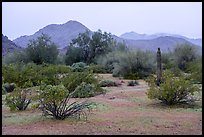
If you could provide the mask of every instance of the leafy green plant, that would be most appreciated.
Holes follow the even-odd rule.
[[[91,107],[92,103],[87,101],[87,100],[79,102],[80,101],[70,101],[70,98],[73,97],[74,92],[70,93],[63,85],[58,85],[54,86],[50,85],[43,85],[45,86],[41,86],[39,91],[38,92],[39,94],[40,108],[45,116],[47,116],[49,115],[55,118],[56,119],[62,120],[69,117],[73,116],[77,116],[79,118],[82,116],[86,116],[86,109],[90,110],[90,105]]]
[[[6,100],[6,104],[10,109],[12,111],[16,110],[23,111],[21,110],[26,110],[26,109],[31,102],[31,93],[29,89],[23,89],[16,87],[18,88],[15,88],[13,92],[7,94],[6,97],[5,102]]]
[[[148,98],[152,99],[156,99],[160,100],[164,103],[168,105],[173,105],[178,103],[189,102],[193,102],[192,98],[192,94],[193,96],[195,92],[199,91],[199,87],[195,85],[191,84],[192,83],[188,80],[186,80],[185,76],[175,77],[175,76],[171,71],[167,70],[163,72],[162,81],[159,87],[156,84],[156,78],[153,76],[152,76],[147,80],[150,87],[147,93]]]

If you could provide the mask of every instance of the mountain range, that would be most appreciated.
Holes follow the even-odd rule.
[[[196,45],[202,46],[202,39],[200,38],[194,39],[190,38],[180,35],[174,34],[162,33],[150,34],[152,35],[144,34],[140,34],[133,31],[129,32],[127,32],[119,36],[122,38],[126,39],[139,40],[149,40],[154,39],[159,37],[170,36],[178,38],[181,38],[186,40]]]
[[[3,35],[2,33],[2,56],[4,56],[8,53],[13,52],[16,50],[20,50],[23,48],[21,47],[16,45],[15,43],[8,39],[8,37]]]
[[[117,35],[112,34],[113,39],[117,41],[117,42],[121,42],[125,44],[130,48],[138,48],[143,50],[147,50],[156,51],[158,47],[160,47],[162,51],[166,52],[175,48],[177,44],[187,43],[190,44],[195,45],[197,49],[201,52],[202,50],[202,39],[192,39],[179,35],[162,33],[150,35],[144,34],[139,34],[135,32],[131,32],[125,33],[120,36],[115,36]],[[27,35],[14,39],[13,41],[17,47],[20,47],[25,48],[29,42],[29,40],[35,39],[41,35],[42,33],[46,34],[50,36],[52,41],[56,44],[62,53],[66,52],[67,47],[71,41],[73,39],[77,37],[79,33],[83,33],[87,30],[91,32],[93,32],[91,30],[79,22],[72,20],[69,21],[63,24],[51,24],[46,26],[38,31],[32,35],[27,36]],[[3,38],[3,33],[2,35],[2,40]]]

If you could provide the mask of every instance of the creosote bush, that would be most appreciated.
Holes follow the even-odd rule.
[[[147,92],[147,94],[148,98],[153,99],[157,99],[168,105],[172,105],[180,103],[184,103],[193,102],[192,98],[192,94],[193,96],[195,91],[196,92],[199,91],[199,87],[196,85],[190,84],[192,83],[188,80],[186,80],[185,76],[175,77],[173,73],[171,71],[167,70],[165,71],[164,71],[161,84],[158,87],[156,84],[156,78],[152,76],[147,80],[150,87],[150,88]]]
[[[94,74],[89,71],[85,71],[83,72],[75,72],[69,73],[66,77],[65,76],[62,80],[63,85],[67,88],[67,91],[68,89],[70,93],[75,91],[75,89],[79,86],[83,86],[81,85],[84,81],[84,83],[88,84],[88,85],[85,86],[88,86],[89,85],[89,88],[90,88],[90,84],[92,88],[91,89],[93,90],[81,93],[73,94],[73,97],[83,97],[81,98],[87,97],[91,97],[95,95],[97,95],[103,93],[103,89],[98,85],[98,81],[95,76]],[[81,95],[83,96],[80,96]]]
[[[90,105],[91,107],[92,103],[87,101],[88,100],[82,101],[78,101],[72,100],[71,102],[70,98],[72,98],[75,91],[70,93],[63,85],[58,85],[54,86],[50,85],[43,85],[45,86],[41,86],[39,91],[38,92],[38,96],[40,103],[40,108],[45,116],[47,116],[49,115],[55,118],[56,119],[62,120],[69,117],[73,116],[77,116],[79,119],[81,116],[85,116],[86,118],[86,109],[90,110]]]
[[[9,93],[13,91],[15,89],[16,85],[15,83],[6,83],[2,84],[2,89],[3,89],[5,93]]]
[[[101,87],[105,87],[118,86],[116,82],[109,80],[104,80],[100,82],[99,85]]]
[[[6,100],[5,98],[6,104],[10,109],[12,111],[18,110],[21,111],[26,110],[26,109],[31,102],[31,91],[28,89],[23,89],[16,87],[18,88],[15,88],[13,92],[6,94]]]

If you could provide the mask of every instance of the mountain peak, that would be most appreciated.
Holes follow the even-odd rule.
[[[74,20],[69,20],[69,21],[63,24],[50,24],[44,27],[32,35],[24,37],[20,37],[14,40],[13,40],[16,44],[21,46],[22,47],[26,47],[29,42],[29,40],[34,40],[38,37],[43,33],[48,35],[55,44],[57,44],[58,48],[63,48],[67,46],[71,41],[73,39],[77,37],[79,33],[82,33],[89,29],[85,26],[79,22]]]

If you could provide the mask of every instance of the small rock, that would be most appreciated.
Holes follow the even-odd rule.
[[[115,99],[115,96],[111,97],[108,99]]]

